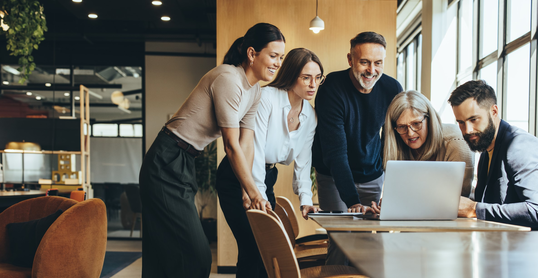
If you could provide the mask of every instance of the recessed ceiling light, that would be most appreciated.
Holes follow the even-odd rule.
[[[6,81],[1,82],[5,85],[9,85],[9,83],[10,82]]]
[[[47,87],[51,87],[51,83],[45,83],[46,88]]]
[[[80,100],[80,98],[81,97],[77,96],[76,95],[75,100]]]
[[[30,95],[28,96],[32,95],[32,92],[27,92],[26,95]]]
[[[69,96],[71,94],[67,92],[63,94],[65,95],[63,96]]]
[[[36,96],[36,100],[41,100],[41,97],[40,96]]]
[[[88,14],[88,17],[93,19],[98,18],[98,15],[96,14],[90,13],[92,14]]]
[[[161,19],[163,21],[170,21],[170,17],[166,16],[162,16]]]
[[[162,5],[162,2],[160,1],[152,1],[152,4],[156,6],[158,6]]]
[[[76,3],[80,3],[83,1],[81,0],[71,0]]]

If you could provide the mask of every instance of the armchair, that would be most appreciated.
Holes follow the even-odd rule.
[[[100,199],[91,199],[81,202],[61,197],[50,196],[31,199],[20,202],[8,208],[0,214],[0,277],[8,278],[13,277],[99,277],[103,264],[106,250],[107,230],[106,207]],[[15,266],[9,263],[10,254],[6,228],[6,224],[28,221],[44,217],[55,212],[60,209],[65,212],[51,225],[43,237],[35,254],[32,268],[27,268]]]

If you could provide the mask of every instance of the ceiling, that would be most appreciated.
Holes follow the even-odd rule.
[[[216,0],[160,0],[163,4],[159,6],[152,5],[152,0],[84,0],[80,3],[76,3],[71,0],[38,0],[43,4],[49,30],[46,34],[46,38],[51,37],[59,41],[85,41],[89,43],[104,42],[133,42],[156,41],[195,42],[201,43],[216,42]],[[98,19],[91,19],[87,16],[92,12],[98,15]],[[161,20],[161,16],[168,16],[172,19],[167,22]]]
[[[91,111],[91,118],[100,122],[113,122],[133,120],[138,123],[142,117],[142,70],[145,42],[181,42],[216,45],[216,0],[160,0],[163,4],[159,6],[152,5],[152,0],[84,0],[80,3],[76,3],[71,0],[38,0],[44,7],[48,30],[39,49],[33,53],[37,66],[25,86],[17,84],[18,76],[6,70],[6,64],[16,69],[17,60],[6,52],[5,48],[0,50],[2,61],[2,80],[10,84],[0,84],[1,95],[34,111],[50,110],[53,106],[58,114],[70,114],[71,97],[79,95],[75,90],[72,96],[69,89],[61,89],[69,84],[69,65],[74,65],[74,84],[94,84],[90,90],[103,98],[90,97]],[[125,97],[130,103],[128,111],[118,109],[112,102],[110,97],[113,92],[118,90],[124,93]],[[92,19],[87,16],[91,13],[97,14],[98,18]],[[162,15],[172,19],[166,22],[161,20]],[[58,85],[45,88],[45,82]]]

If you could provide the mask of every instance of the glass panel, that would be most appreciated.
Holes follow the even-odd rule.
[[[2,65],[2,79],[3,85],[23,86],[28,85],[38,85],[50,87],[55,83],[58,84],[70,84],[69,80],[70,76],[70,68],[57,68],[50,66],[46,66],[38,65],[30,75],[28,79],[24,84],[20,84],[19,81],[20,78],[19,65]]]
[[[134,124],[134,136],[137,137],[143,137],[143,125],[141,124]]]
[[[93,124],[93,136],[110,136],[117,137],[118,135],[118,125],[116,124]]]
[[[421,92],[421,68],[422,58],[421,60],[422,54],[422,34],[420,34],[417,39],[417,69],[416,73],[417,77],[417,82],[416,86],[417,91]]]
[[[397,61],[397,79],[400,83],[403,88],[405,88],[405,50],[398,54]]]
[[[496,89],[497,83],[497,61],[496,61],[485,67],[480,70],[480,79],[485,80],[488,85],[490,85],[495,91],[497,95],[497,87]]]
[[[406,85],[405,89],[408,90],[412,89],[414,90],[416,89],[415,78],[416,61],[415,57],[415,42],[411,42],[406,48],[407,52],[406,71]]]
[[[458,73],[462,73],[472,66],[472,53],[473,43],[472,39],[473,13],[473,4],[472,0],[461,0],[460,3],[459,20],[460,24],[459,31],[459,62]]]
[[[507,75],[506,86],[507,90],[506,117],[506,121],[527,131],[528,131],[529,107],[529,67],[530,45],[526,44],[517,50],[507,56]]]
[[[507,42],[510,42],[520,37],[530,31],[531,11],[531,0],[511,0],[509,4],[509,17],[508,22],[509,26],[507,32]]]
[[[120,136],[123,137],[133,137],[134,135],[134,129],[132,124],[120,124],[119,129],[120,127]]]
[[[479,44],[480,52],[480,59],[488,55],[497,49],[498,35],[498,1],[492,0],[482,0],[481,3],[482,9],[480,15],[480,46]]]
[[[469,74],[461,78],[458,82],[457,86],[459,86],[467,82],[467,81],[471,81],[472,79],[472,74]]]

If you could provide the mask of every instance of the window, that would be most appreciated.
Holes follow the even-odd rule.
[[[481,8],[479,18],[480,16],[480,34],[479,45],[480,53],[479,57],[483,58],[490,54],[497,49],[498,39],[498,18],[499,20],[498,7],[499,5],[498,0],[481,0],[480,3]]]
[[[506,92],[507,90],[505,108],[506,106],[506,114],[503,118],[512,125],[517,126],[527,131],[528,131],[529,126],[529,61],[530,45],[528,43],[508,55],[506,63],[507,67],[506,74]]]
[[[397,59],[397,79],[405,90],[415,90],[420,91],[421,76],[421,72],[422,40],[422,35],[419,33],[411,40],[406,44],[398,54]]]
[[[507,29],[507,34],[508,38],[507,42],[511,42],[520,37],[524,35],[530,31],[531,23],[531,0],[510,0],[508,6],[508,18],[507,22],[508,24]]]
[[[501,117],[512,125],[517,126],[535,135],[537,129],[536,118],[538,118],[536,106],[536,74],[537,70],[536,49],[531,50],[531,30],[537,30],[536,19],[532,21],[532,9],[536,9],[537,1],[529,0],[459,0],[458,5],[459,32],[458,39],[458,86],[471,79],[483,79],[496,91]],[[476,6],[479,12],[473,12]]]
[[[92,127],[92,135],[95,136],[113,137],[117,137],[118,135],[118,124],[93,124]]]

